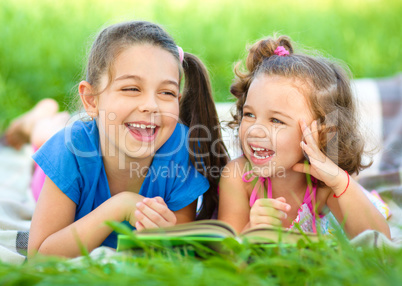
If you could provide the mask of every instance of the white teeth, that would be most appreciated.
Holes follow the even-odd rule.
[[[255,151],[268,151],[268,150],[264,148],[260,148],[251,146],[251,148]]]
[[[268,149],[264,148],[257,147],[251,146],[250,146],[253,151],[254,151],[253,156],[258,159],[265,159],[270,157],[271,156],[273,155],[260,156],[256,154],[258,153],[256,152],[261,151],[268,151]]]
[[[255,153],[257,152],[253,153],[253,156],[258,159],[265,159],[270,157],[271,156],[273,155],[261,156],[259,156]]]
[[[137,124],[133,123],[128,123],[128,125],[134,127],[144,129],[149,128],[153,129],[157,127],[154,125]]]

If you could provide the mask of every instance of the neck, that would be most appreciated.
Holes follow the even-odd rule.
[[[300,197],[304,196],[307,186],[307,182],[305,173],[296,172],[292,170],[288,170],[282,177],[278,175],[271,177],[272,189],[272,194],[273,198],[281,197],[295,196]]]
[[[115,155],[111,157],[110,152],[105,152],[101,146],[102,151],[103,161],[109,185],[110,191],[112,196],[115,194],[125,191],[129,191],[139,193],[142,184],[147,174],[149,168],[151,164],[153,157],[141,158],[133,158],[128,156],[124,153],[119,150],[116,150]]]

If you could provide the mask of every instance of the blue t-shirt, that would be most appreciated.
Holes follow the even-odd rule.
[[[99,132],[95,121],[86,122],[78,121],[60,131],[50,139],[32,156],[44,172],[76,205],[75,221],[85,216],[111,197],[109,186],[101,154],[99,140]],[[188,150],[188,127],[178,123],[172,135],[156,153],[142,185],[139,194],[145,197],[151,197],[159,196],[163,198],[170,210],[177,211],[187,206],[208,190],[209,186],[208,180],[195,169],[190,160]],[[117,235],[113,232],[101,245],[117,248]],[[132,172],[136,172],[134,163]]]

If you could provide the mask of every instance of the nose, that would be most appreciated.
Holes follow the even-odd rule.
[[[255,138],[265,138],[269,136],[269,132],[268,128],[264,125],[260,124],[253,124],[253,125],[249,127],[247,131],[248,135],[248,137]]]
[[[145,93],[141,99],[140,98],[141,102],[138,107],[141,112],[150,113],[154,113],[159,111],[159,106],[157,100],[156,95],[149,93],[146,94]]]

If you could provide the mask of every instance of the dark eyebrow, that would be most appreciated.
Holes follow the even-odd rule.
[[[139,76],[135,75],[125,74],[127,75],[123,75],[115,79],[115,81],[123,80],[128,79],[132,79],[140,81],[144,80]],[[175,81],[171,80],[165,80],[161,83],[166,84],[170,84],[176,86],[178,88],[179,88],[179,84]]]

